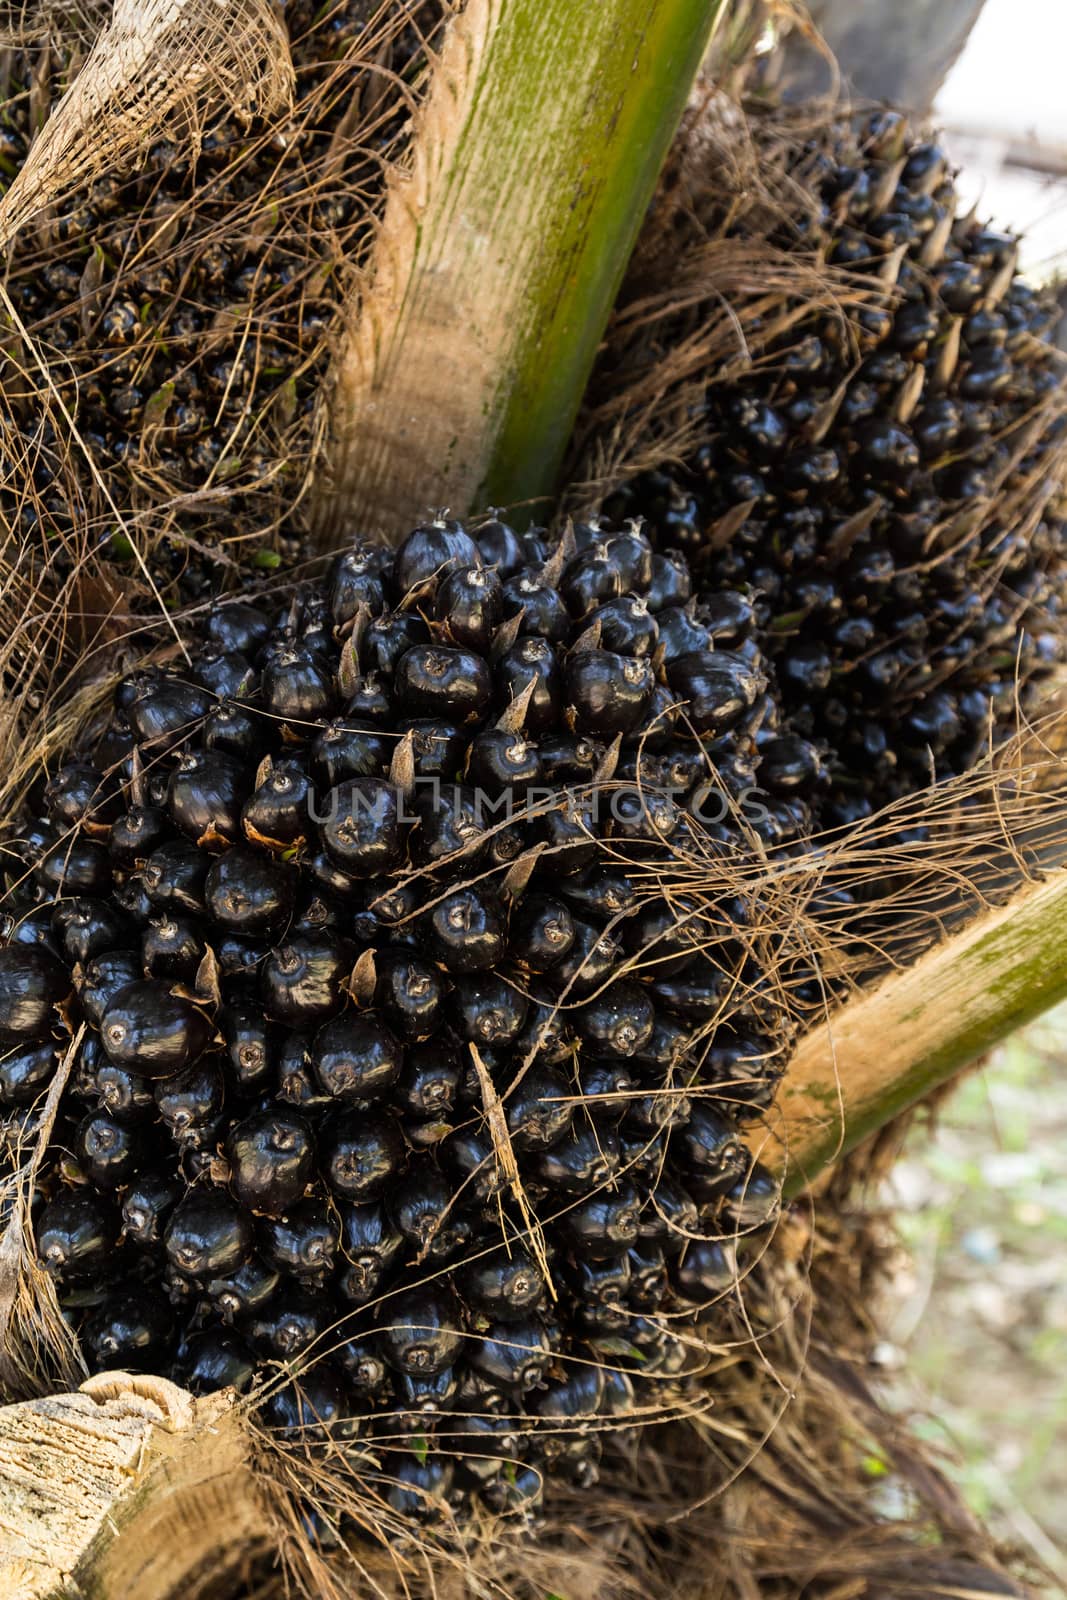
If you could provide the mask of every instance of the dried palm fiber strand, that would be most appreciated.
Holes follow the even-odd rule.
[[[662,542],[685,547],[711,583],[740,582],[754,597],[793,733],[821,748],[823,766],[782,770],[794,793],[822,825],[846,823],[938,777],[965,769],[989,736],[1012,726],[1017,697],[1032,705],[1063,652],[1065,367],[1052,341],[1055,305],[1015,275],[1016,241],[955,214],[956,194],[943,152],[890,113],[748,105],[710,96],[694,109],[617,309],[589,404],[582,476],[598,498],[612,485],[609,507],[643,514]],[[779,744],[767,772],[790,753]]]
[[[16,240],[7,268],[7,289],[26,332],[5,337],[1,369],[0,612],[4,621],[0,666],[13,715],[0,728],[4,794],[24,783],[27,769],[6,758],[23,725],[56,750],[66,738],[56,699],[93,693],[71,675],[80,652],[92,643],[88,676],[164,602],[168,611],[237,582],[237,567],[252,550],[265,561],[296,554],[302,489],[316,444],[315,397],[347,264],[370,233],[382,162],[403,136],[427,43],[443,14],[439,5],[352,3],[319,10],[293,3],[284,11],[297,76],[292,114],[244,120],[216,112],[194,152],[161,135],[133,163],[67,195]],[[5,111],[0,137],[4,170],[14,178],[27,160],[36,125],[76,64],[78,45],[61,32],[45,41],[30,39],[0,55]],[[294,529],[278,545],[283,521]]]
[[[95,186],[70,195],[14,260],[13,296],[32,343],[42,346],[48,376],[35,370],[42,355],[23,353],[24,382],[13,371],[10,401],[23,432],[34,422],[48,430],[48,400],[74,402],[81,438],[110,486],[131,538],[140,531],[149,507],[157,524],[201,491],[200,516],[259,486],[265,499],[248,518],[261,535],[280,514],[266,494],[286,470],[288,502],[299,502],[300,478],[311,449],[307,411],[341,270],[369,232],[381,161],[402,132],[413,98],[403,74],[417,78],[423,53],[419,6],[340,4],[314,16],[295,3],[287,9],[298,85],[292,115],[257,119],[249,127],[233,117],[216,118],[195,142],[179,136],[156,138],[136,171],[113,170]],[[50,53],[15,58],[8,107],[10,161],[25,160],[33,108],[62,64]],[[73,502],[99,523],[116,520],[111,508],[93,502],[94,475],[64,454],[52,473],[69,464]],[[284,449],[286,431],[299,420],[298,448]],[[44,515],[30,490],[25,517]],[[441,14],[431,6],[425,9],[428,29]]]
[[[6,248],[19,231],[63,194],[118,166],[167,124],[182,143],[195,146],[205,120],[220,104],[238,115],[273,115],[290,100],[292,89],[292,70],[280,16],[265,0],[117,0],[111,16],[99,34],[67,92],[39,132],[28,159],[0,199],[0,248]],[[20,18],[19,35],[26,33],[27,22]]]

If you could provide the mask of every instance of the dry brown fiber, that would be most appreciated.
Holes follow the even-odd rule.
[[[275,114],[287,104],[292,92],[292,67],[280,13],[266,0],[117,0],[111,17],[94,39],[82,69],[44,127],[27,162],[0,201],[0,250],[62,192],[116,167],[167,126],[179,142],[195,143],[209,115],[221,105],[246,116]],[[36,31],[32,13],[8,34],[20,39]],[[38,26],[45,34],[54,18],[44,13]]]

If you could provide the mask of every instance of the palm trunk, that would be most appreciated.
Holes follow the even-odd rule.
[[[938,91],[962,51],[986,0],[810,0],[809,15],[830,49],[850,90],[859,97],[885,101],[923,115],[930,110]],[[790,98],[799,100],[827,91],[831,75],[825,59],[798,31],[791,35],[787,46],[783,80]]]

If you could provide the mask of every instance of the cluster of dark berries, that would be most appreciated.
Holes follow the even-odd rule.
[[[545,1474],[591,1482],[606,1429],[624,1426],[641,1376],[686,1383],[700,1362],[700,1332],[735,1288],[739,1249],[761,1239],[779,1209],[778,1182],[748,1155],[742,1131],[774,1098],[789,1034],[748,932],[754,909],[742,895],[664,899],[658,868],[694,850],[725,862],[750,840],[739,809],[704,820],[708,798],[751,783],[758,735],[775,724],[745,598],[726,590],[693,606],[685,558],[656,552],[638,527],[581,526],[554,545],[491,520],[473,532],[439,517],[392,552],[360,547],[338,558],[326,587],[302,590],[273,617],[242,602],[214,607],[186,665],[137,671],[118,686],[109,727],[47,783],[40,820],[26,829],[0,962],[0,1100],[30,1124],[61,1059],[72,1058],[35,1208],[36,1246],[92,1366],[160,1371],[199,1392],[304,1365],[298,1382],[276,1390],[264,1413],[277,1428],[333,1424],[372,1441],[395,1509],[532,1507]],[[797,825],[789,797],[805,748],[783,736],[762,826],[774,836]]]
[[[1064,447],[1062,360],[1053,342],[1058,306],[1015,274],[1017,241],[956,213],[957,196],[946,154],[936,143],[912,143],[902,117],[882,111],[859,123],[845,118],[799,150],[787,178],[793,193],[812,200],[777,242],[851,270],[868,299],[849,321],[814,308],[734,382],[708,377],[705,441],[681,469],[666,468],[634,482],[608,505],[617,514],[642,514],[665,547],[687,551],[699,585],[740,587],[756,605],[762,647],[774,663],[788,728],[822,745],[832,780],[819,813],[829,823],[846,824],[936,779],[966,770],[992,735],[1015,729],[1017,688],[1040,677],[1062,650],[1064,501],[1056,481]]]
[[[383,92],[374,128],[347,139],[342,126],[367,79],[362,57],[368,28],[384,31],[386,10],[371,0],[342,0],[324,8],[293,0],[284,7],[295,67],[296,103],[287,121],[246,125],[231,116],[209,126],[195,154],[163,138],[142,153],[135,173],[110,173],[62,198],[46,236],[32,229],[21,239],[9,266],[8,289],[49,377],[34,373],[23,394],[8,385],[17,435],[5,451],[14,471],[0,487],[0,506],[22,531],[59,542],[78,532],[97,504],[94,471],[106,479],[115,502],[126,511],[210,486],[219,505],[177,520],[153,553],[153,576],[162,589],[174,582],[185,600],[216,592],[220,568],[202,555],[204,546],[234,534],[231,500],[239,493],[247,527],[258,530],[279,519],[292,495],[292,473],[308,455],[312,413],[326,358],[326,337],[342,286],[334,268],[369,225],[368,195],[380,181],[379,162],[399,137],[411,111],[401,92]],[[0,168],[13,175],[27,158],[42,97],[57,99],[65,87],[62,55],[47,46],[7,52]],[[376,47],[382,69],[403,78],[418,75],[423,39],[410,25],[388,48]],[[137,571],[127,537],[106,526],[101,553]],[[93,460],[91,468],[54,407],[54,393],[61,395]],[[441,8],[427,3],[422,23],[429,34]]]

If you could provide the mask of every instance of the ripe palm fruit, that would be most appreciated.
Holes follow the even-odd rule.
[[[501,1420],[500,1450],[516,1436],[524,1468],[588,1483],[596,1473],[595,1422],[633,1403],[628,1378],[609,1383],[603,1364],[678,1375],[702,1307],[682,1250],[762,1230],[775,1214],[777,1183],[742,1160],[738,1129],[770,1100],[789,1030],[744,946],[745,903],[734,897],[665,917],[649,869],[699,840],[711,771],[753,764],[759,730],[776,725],[744,597],[727,590],[700,614],[677,614],[689,582],[685,560],[659,554],[636,528],[582,527],[555,543],[492,523],[469,530],[441,516],[415,531],[392,557],[360,548],[340,558],[325,589],[305,589],[277,620],[222,602],[189,645],[191,678],[220,641],[239,642],[252,670],[235,704],[252,743],[220,759],[211,692],[182,732],[168,723],[175,679],[163,671],[121,683],[107,740],[123,752],[107,773],[122,793],[105,847],[113,877],[53,913],[46,884],[25,879],[0,962],[25,974],[10,1060],[40,1042],[42,1057],[8,1072],[20,1105],[48,1080],[67,1029],[86,1023],[77,1072],[65,1093],[74,1157],[45,1162],[37,1245],[94,1362],[152,1359],[200,1391],[300,1356],[321,1424],[449,1440],[460,1410]],[[533,1492],[475,1437],[450,1493],[523,1506]],[[226,820],[132,802],[147,766],[165,797],[177,772],[196,772],[202,793],[227,794]],[[279,689],[264,668],[292,657],[322,690],[322,715],[278,718]],[[156,977],[160,919],[182,925],[199,957],[196,971]],[[707,840],[721,857],[745,848],[742,820],[717,821]],[[270,1414],[280,1428],[310,1425],[295,1389]],[[83,751],[77,783],[94,794],[103,775]],[[77,962],[87,930],[120,943]],[[158,1296],[168,1299],[175,1335],[159,1341]],[[87,1278],[104,1285],[92,1314],[81,1305]],[[136,881],[147,905],[119,913]],[[513,1159],[528,1211],[516,1205]]]
[[[1017,241],[961,214],[947,156],[936,143],[916,142],[898,115],[840,116],[785,158],[780,119],[756,109],[751,126],[782,221],[772,242],[801,263],[849,270],[842,297],[860,288],[865,302],[846,317],[797,300],[786,335],[749,334],[754,358],[747,370],[708,371],[696,445],[681,467],[670,465],[627,484],[607,505],[614,515],[641,515],[661,548],[683,550],[692,565],[700,620],[725,586],[741,589],[755,609],[761,646],[777,673],[784,726],[761,731],[761,781],[782,811],[802,799],[829,824],[847,824],[931,781],[965,771],[988,739],[1014,731],[1017,681],[1024,693],[1062,655],[1067,503],[1061,490],[1065,399],[1062,359],[1055,347],[1058,305],[1015,273]],[[702,242],[720,227],[739,232],[724,173],[709,171],[690,208]],[[689,320],[675,330],[679,339],[695,332]],[[670,344],[670,326],[655,331],[660,344]],[[683,658],[672,685],[688,680]]]
[[[70,993],[70,982],[60,963],[41,946],[12,944],[0,950],[0,1032],[24,1039],[40,1038],[48,1032],[57,1003]]]
[[[116,1065],[150,1078],[166,1078],[178,1073],[200,1055],[210,1035],[210,1026],[204,1013],[189,1001],[174,993],[161,980],[144,980],[127,985],[113,996],[101,1020],[101,1039],[110,1060]]]

